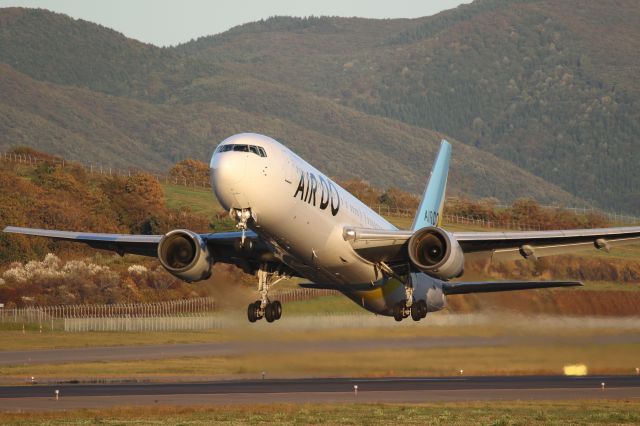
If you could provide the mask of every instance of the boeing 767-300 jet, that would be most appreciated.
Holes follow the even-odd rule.
[[[370,312],[394,317],[398,322],[409,316],[418,321],[428,313],[445,308],[447,295],[455,294],[575,286],[582,283],[568,281],[448,282],[462,276],[465,258],[486,256],[494,260],[526,259],[590,249],[608,250],[613,246],[640,241],[640,227],[522,232],[449,232],[442,228],[441,219],[452,146],[443,140],[410,231],[399,230],[326,176],[274,139],[261,135],[248,133],[231,136],[219,144],[212,156],[210,166],[212,188],[221,204],[236,221],[238,232],[200,234],[190,230],[176,229],[164,235],[131,235],[75,232],[13,227],[5,227],[5,232],[47,237],[85,243],[94,248],[157,257],[167,271],[190,283],[209,278],[215,262],[234,264],[257,277],[260,300],[247,306],[248,319],[252,322],[264,318],[271,323],[282,316],[282,304],[269,298],[269,290],[276,282],[289,277],[301,277],[311,281],[303,286],[336,289]]]

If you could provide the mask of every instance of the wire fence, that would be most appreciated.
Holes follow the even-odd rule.
[[[210,190],[210,180],[192,179],[182,176],[172,176],[168,174],[161,174],[139,169],[123,169],[104,165],[97,163],[83,163],[79,161],[69,162],[63,159],[47,159],[26,154],[9,153],[4,153],[0,154],[0,160],[10,163],[32,166],[47,163],[62,167],[72,166],[79,166],[87,173],[95,175],[129,177],[138,173],[144,173],[154,177],[161,183],[205,190]]]
[[[94,305],[90,304],[25,307],[8,309],[0,308],[0,323],[30,325],[40,326],[41,332],[43,328],[53,330],[61,327],[64,331],[159,331],[182,330],[198,330],[217,327],[220,323],[218,306],[214,298],[210,297],[195,298],[153,303],[114,304]],[[319,297],[337,294],[335,290],[303,288],[272,292],[270,296],[271,300],[278,300],[284,303],[303,301]]]
[[[115,304],[93,305],[94,304],[41,306],[6,309],[0,309],[0,322],[4,323],[8,322],[34,324],[42,323],[52,319],[69,318],[103,318],[136,317],[177,316],[203,312],[215,311],[217,307],[214,298],[208,297],[201,297],[163,302],[149,303]]]
[[[537,230],[542,228],[538,225],[512,221],[500,221],[496,220],[492,221],[471,216],[466,216],[450,214],[446,214],[442,216],[445,223],[470,224],[488,227],[496,227],[513,229],[532,230]],[[608,221],[612,223],[629,224],[636,224],[640,223],[640,217],[609,212],[604,212],[594,208],[564,207],[549,205],[541,205],[540,208],[548,210],[565,210],[580,216],[585,216],[591,214],[601,215]],[[401,208],[380,204],[370,207],[379,214],[385,216],[391,216],[413,218],[416,213],[416,209],[405,208]],[[505,209],[511,207],[506,205],[496,205],[495,207]],[[447,201],[455,199],[453,198],[448,198]]]

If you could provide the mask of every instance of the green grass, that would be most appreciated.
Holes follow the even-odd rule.
[[[68,333],[60,331],[51,331],[45,323],[41,334],[37,325],[28,325],[23,334],[22,325],[4,324],[0,332],[0,340],[2,344],[0,351],[44,349],[93,347],[100,346],[144,345],[215,342],[229,339],[228,333],[218,330],[167,332],[157,333],[115,332],[96,332]]]
[[[42,425],[130,424],[141,425],[207,425],[211,424],[232,425],[266,425],[270,424],[291,425],[374,425],[394,424],[413,425],[437,424],[442,425],[555,425],[578,424],[608,424],[631,425],[640,423],[640,400],[618,401],[602,401],[524,402],[520,401],[508,402],[483,402],[407,404],[286,404],[185,407],[157,406],[153,407],[126,407],[55,412],[0,413],[0,422],[6,425],[30,425],[36,423]]]
[[[174,209],[179,209],[185,207],[189,207],[193,213],[200,214],[211,217],[223,210],[211,189],[200,189],[173,185],[163,184],[167,207]]]
[[[590,374],[633,374],[637,365],[637,355],[640,351],[640,344],[563,344],[551,339],[548,343],[532,344],[516,344],[507,346],[447,347],[418,349],[414,348],[398,348],[343,351],[320,351],[312,345],[306,350],[284,351],[279,352],[267,349],[223,356],[185,357],[156,360],[143,360],[100,362],[78,362],[62,364],[9,365],[0,367],[0,374],[5,380],[14,379],[18,382],[29,376],[45,379],[55,378],[84,380],[97,378],[177,379],[187,377],[223,378],[228,377],[242,378],[259,377],[262,371],[267,371],[270,377],[372,377],[405,376],[452,376],[462,369],[469,375],[499,375],[562,374],[564,366],[568,364],[585,363],[588,367]]]

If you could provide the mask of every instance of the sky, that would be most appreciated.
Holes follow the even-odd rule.
[[[313,1],[299,0],[185,0],[179,1],[157,0],[15,0],[0,0],[0,7],[11,7],[15,6],[47,9],[77,18],[97,23],[122,33],[128,37],[160,46],[168,46],[186,42],[199,37],[223,32],[235,26],[277,15],[296,16],[325,15],[350,17],[354,16],[372,18],[412,18],[432,15],[440,11],[453,8],[471,0],[394,0],[390,1],[352,0],[317,0]]]

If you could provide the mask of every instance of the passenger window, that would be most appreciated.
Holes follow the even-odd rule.
[[[248,152],[249,152],[248,145],[235,145],[233,150],[235,151]]]

